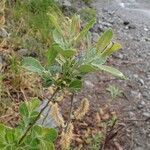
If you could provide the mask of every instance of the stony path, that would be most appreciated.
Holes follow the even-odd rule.
[[[131,119],[138,120],[146,119],[148,121],[142,123],[139,121],[134,122],[132,128],[132,145],[123,148],[129,150],[129,147],[134,150],[150,150],[150,1],[148,0],[140,1],[142,0],[128,0],[124,2],[123,0],[97,0],[93,3],[93,7],[95,7],[98,13],[98,17],[99,21],[94,30],[95,34],[106,28],[111,27],[114,29],[116,35],[116,39],[121,42],[123,46],[123,50],[119,53],[114,55],[115,62],[117,62],[116,66],[129,77],[128,81],[121,82],[120,86],[121,85],[128,100],[128,102],[123,102],[125,106],[124,114]],[[130,143],[126,143],[127,146]]]

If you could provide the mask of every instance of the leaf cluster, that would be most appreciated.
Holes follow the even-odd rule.
[[[34,125],[25,138],[20,144],[19,141],[27,126],[32,123],[32,122],[38,114],[37,109],[38,107],[39,109],[40,101],[37,99],[30,100],[32,101],[22,103],[19,108],[19,112],[21,116],[21,120],[19,125],[15,128],[11,128],[6,126],[2,124],[0,124],[0,149],[7,150],[22,150],[26,149],[31,150],[39,150],[43,149],[48,150],[53,150],[54,148],[54,144],[52,143],[56,140],[57,136],[57,133],[55,129],[50,128],[46,128],[39,125]]]
[[[110,28],[102,34],[97,41],[96,45],[92,45],[89,39],[89,31],[93,26],[96,21],[95,19],[90,20],[81,30],[81,23],[79,15],[74,15],[71,19],[61,16],[61,18],[54,14],[49,14],[49,18],[52,23],[54,29],[53,32],[53,37],[54,41],[51,47],[47,50],[46,57],[46,64],[42,65],[39,61],[33,58],[29,57],[24,58],[23,65],[25,68],[40,75],[45,81],[45,85],[49,86],[53,84],[62,88],[67,88],[74,91],[81,89],[82,85],[83,76],[88,73],[99,71],[104,71],[110,73],[115,76],[124,79],[124,75],[118,70],[109,66],[105,65],[108,57],[113,53],[117,51],[121,48],[120,44],[112,42],[113,34],[112,30]]]

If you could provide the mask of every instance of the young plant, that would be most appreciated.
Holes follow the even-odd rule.
[[[94,24],[96,20],[94,19],[90,21],[85,25],[81,31],[79,30],[81,29],[80,24],[81,24],[79,16],[75,15],[70,19],[63,16],[58,17],[56,14],[49,14],[49,18],[52,23],[54,29],[53,32],[53,38],[54,42],[52,46],[47,50],[46,57],[46,62],[44,65],[39,61],[35,58],[29,57],[24,58],[23,63],[23,67],[33,72],[38,74],[43,80],[44,86],[49,86],[54,85],[55,89],[51,99],[48,100],[43,109],[35,119],[32,124],[28,126],[23,136],[21,141],[24,141],[24,139],[28,133],[33,127],[36,122],[45,109],[49,106],[50,102],[57,102],[52,98],[59,91],[67,90],[72,93],[71,97],[71,101],[70,110],[67,123],[64,125],[62,137],[63,144],[66,143],[66,149],[69,148],[69,144],[72,137],[71,138],[73,128],[72,121],[74,115],[76,119],[80,119],[84,116],[88,109],[89,105],[85,99],[76,111],[73,110],[74,104],[74,97],[75,93],[82,89],[83,81],[83,77],[87,74],[93,72],[101,71],[105,71],[117,77],[124,79],[125,77],[121,72],[114,68],[104,65],[108,57],[114,52],[115,52],[121,48],[120,44],[112,42],[113,33],[111,29],[107,30],[99,39],[96,45],[92,45],[90,41],[87,41],[89,30]],[[79,110],[85,110],[84,114]],[[58,118],[59,113],[55,113],[57,117]],[[79,109],[83,107],[85,109]],[[82,115],[78,113],[81,112]]]
[[[112,98],[114,99],[120,96],[121,96],[122,92],[122,90],[121,90],[117,87],[113,85],[108,85],[110,86],[106,89],[109,93],[110,92]]]
[[[102,142],[103,139],[102,134],[98,133],[94,135],[93,134],[91,138],[90,136],[87,140],[87,141],[89,144],[89,149],[94,150],[99,150],[101,146]]]
[[[22,103],[19,108],[19,112],[21,117],[21,119],[18,126],[15,128],[11,128],[6,126],[2,124],[0,124],[0,149],[7,150],[11,150],[9,149],[16,150],[22,150],[26,149],[31,150],[35,149],[39,150],[41,149],[54,150],[54,143],[52,143],[56,140],[57,136],[57,133],[55,129],[42,127],[41,125],[34,124],[32,127],[32,128],[25,137],[23,141],[21,141],[22,137],[27,126],[29,126],[33,123],[35,119],[38,115],[37,108],[39,107],[40,103],[41,102],[37,99],[30,100],[32,101]]]

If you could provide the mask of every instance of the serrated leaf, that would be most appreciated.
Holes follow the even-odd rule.
[[[105,31],[99,39],[97,43],[96,48],[97,52],[102,52],[110,43],[112,39],[113,35],[113,33],[111,29],[107,29],[109,30]]]
[[[89,29],[92,28],[96,21],[96,19],[92,19],[92,20],[88,22],[82,30],[75,39],[76,42],[78,42],[84,38],[88,33]]]
[[[101,56],[103,57],[107,57],[111,55],[113,53],[117,51],[122,48],[120,44],[118,43],[112,43],[112,46],[104,51],[105,52],[102,52]]]
[[[98,68],[103,71],[110,73],[113,75],[122,79],[125,79],[125,76],[122,74],[124,73],[122,73],[118,70],[114,68],[104,65],[91,64],[94,66]]]
[[[34,58],[30,57],[25,57],[23,60],[23,67],[27,68],[26,69],[35,73],[42,74],[45,69],[44,70],[44,66],[43,68],[42,66],[38,60]]]

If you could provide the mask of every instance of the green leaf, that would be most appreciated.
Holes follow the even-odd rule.
[[[4,138],[6,133],[5,130],[6,132],[7,127],[2,124],[0,124],[0,140]]]
[[[70,83],[69,88],[70,86],[71,90],[80,90],[82,86],[82,81],[80,80],[76,80],[78,79],[74,80]]]
[[[100,55],[98,55],[93,59],[92,64],[94,64],[101,65],[105,63],[107,59],[108,58],[103,56],[103,57]]]
[[[29,108],[28,108],[30,112],[32,112],[36,110],[40,105],[40,100],[38,99],[32,99],[28,102],[27,103],[27,104]]]
[[[36,150],[39,144],[40,144],[40,140],[38,138],[34,137],[32,137],[32,142],[31,140],[30,146],[32,149],[33,150],[33,149]]]
[[[87,50],[85,56],[85,60],[84,61],[85,63],[89,63],[94,59],[97,54],[96,49],[94,48],[90,48],[92,49]]]
[[[120,44],[118,43],[112,43],[112,46],[104,51],[105,52],[102,52],[101,56],[103,57],[107,57],[111,55],[113,53],[117,51],[122,48]]]
[[[35,73],[42,74],[45,69],[44,70],[44,66],[43,68],[42,66],[38,60],[34,58],[30,57],[25,57],[23,60],[23,67],[27,68],[26,69]]]
[[[56,43],[62,46],[64,46],[64,43],[62,35],[56,30],[54,30],[53,33],[53,38]]]
[[[72,36],[73,37],[77,35],[80,31],[80,16],[78,15],[74,15],[71,20],[71,29],[70,33]]]
[[[14,134],[15,130],[13,129],[8,129],[7,127],[6,132],[5,138],[8,144],[9,143],[13,143],[14,141]]]
[[[69,58],[75,55],[76,54],[76,50],[74,49],[67,49],[60,51],[60,54],[65,57],[68,58]]]
[[[52,24],[59,33],[62,33],[62,31],[59,24],[58,25],[58,20],[57,16],[55,16],[52,14],[48,14],[49,16],[49,18]]]
[[[48,62],[48,63],[50,66],[53,62],[54,64],[55,59],[57,56],[58,52],[56,48],[54,47],[57,45],[53,45],[50,49],[49,48],[46,54],[48,55],[46,55]]]
[[[114,68],[108,66],[102,65],[93,64],[93,66],[97,67],[98,68],[103,71],[105,71],[112,74],[113,75],[122,79],[125,79],[125,76],[122,74],[124,73],[122,73],[118,70]]]
[[[31,129],[37,134],[35,135],[41,137],[43,133],[42,131],[43,131],[42,127],[38,125],[36,125]]]
[[[58,134],[56,130],[52,128],[43,128],[44,138],[45,140],[54,142],[56,140],[58,136]]]
[[[82,73],[88,73],[92,72],[97,71],[96,67],[92,66],[94,65],[88,64],[83,64],[85,65],[82,65],[79,67],[79,71]]]
[[[87,23],[80,33],[79,33],[75,39],[76,42],[78,42],[84,38],[88,33],[89,29],[92,28],[96,21],[96,19],[93,19]]]
[[[97,43],[96,48],[97,52],[102,52],[110,43],[113,36],[113,33],[111,29],[108,29],[108,30],[103,33],[103,34],[99,39]]]
[[[22,117],[27,117],[25,118],[29,117],[29,113],[28,108],[26,104],[27,103],[23,103],[19,106],[19,110],[20,114]]]
[[[54,66],[50,66],[48,69],[48,71],[52,74],[61,73],[62,71],[62,67],[58,65],[52,65]]]
[[[41,143],[40,144],[39,149],[42,150],[42,149],[45,150],[55,150],[54,144],[52,142],[48,142],[43,140],[39,142]]]

